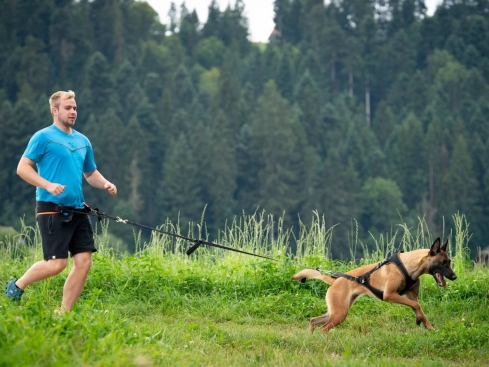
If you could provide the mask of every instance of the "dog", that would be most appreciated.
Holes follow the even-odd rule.
[[[420,284],[420,276],[424,274],[431,274],[439,287],[446,287],[445,277],[452,281],[458,278],[450,266],[451,261],[446,252],[448,239],[440,246],[440,238],[436,238],[430,249],[422,249],[406,252],[399,252],[377,264],[366,265],[352,270],[346,273],[335,273],[330,276],[324,275],[317,270],[311,269],[305,269],[292,276],[292,280],[300,280],[304,282],[308,279],[319,279],[330,285],[326,294],[327,314],[310,319],[310,331],[313,332],[318,325],[323,325],[320,330],[325,334],[331,329],[340,324],[346,319],[349,309],[358,298],[366,294],[384,301],[396,303],[408,306],[415,312],[417,325],[423,324],[427,330],[432,330],[433,327],[424,313],[418,299]]]

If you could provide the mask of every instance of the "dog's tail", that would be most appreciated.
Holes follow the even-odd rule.
[[[303,282],[307,279],[316,279],[321,280],[326,283],[330,285],[332,285],[336,278],[329,277],[322,274],[317,270],[311,269],[304,269],[292,276],[291,280],[299,280]]]

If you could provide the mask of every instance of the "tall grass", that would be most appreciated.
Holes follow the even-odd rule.
[[[422,277],[420,301],[435,329],[432,333],[415,325],[414,315],[410,309],[364,297],[354,305],[346,322],[325,336],[307,332],[308,318],[325,312],[324,295],[328,287],[322,282],[292,282],[289,277],[304,266],[347,269],[359,264],[353,255],[349,263],[333,261],[330,251],[334,229],[326,227],[324,219],[315,213],[309,227],[301,222],[299,234],[295,239],[291,231],[283,228],[283,221],[260,213],[235,219],[214,239],[208,237],[203,223],[184,231],[180,224],[165,223],[161,228],[169,232],[214,241],[238,249],[273,257],[277,262],[204,246],[189,257],[184,253],[192,243],[155,232],[146,244],[135,231],[135,239],[138,251],[134,254],[122,253],[113,248],[108,225],[99,226],[96,237],[98,249],[84,291],[73,312],[58,318],[52,312],[59,306],[63,284],[69,269],[58,276],[34,284],[27,289],[20,304],[11,303],[4,296],[0,300],[0,366],[212,366],[290,366],[294,365],[349,366],[399,366],[485,365],[488,359],[489,327],[487,282],[488,272],[484,266],[471,269],[466,248],[469,240],[468,225],[462,215],[454,215],[454,228],[447,230],[448,238],[454,232],[454,242],[450,241],[454,266],[459,278],[444,289],[437,286],[432,277]],[[404,224],[395,227],[394,232],[374,238],[374,248],[363,254],[362,262],[378,260],[400,249],[409,250],[429,247],[434,239],[421,218],[418,227],[412,230]],[[41,256],[39,237],[36,228],[25,228],[22,233],[30,239],[27,246],[14,242],[7,244],[1,252],[0,271],[4,280],[20,275]],[[353,220],[351,253],[356,254],[355,246],[369,249],[359,241]]]

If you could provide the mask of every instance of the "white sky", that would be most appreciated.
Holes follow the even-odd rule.
[[[249,26],[250,40],[254,42],[266,42],[274,27],[273,16],[274,18],[273,6],[274,0],[244,0],[245,10],[245,14],[248,18]],[[187,8],[190,11],[196,10],[200,21],[203,25],[207,19],[208,8],[212,0],[184,0]],[[168,16],[167,16],[172,0],[144,0],[159,14],[161,23],[169,24]],[[424,0],[428,10],[428,15],[432,15],[436,9],[437,5],[443,0]],[[233,8],[235,4],[235,0],[217,0],[216,2],[219,6],[221,12],[229,5]],[[179,13],[183,0],[173,0]]]

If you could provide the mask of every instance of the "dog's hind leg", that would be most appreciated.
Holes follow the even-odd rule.
[[[328,316],[324,324],[321,328],[322,333],[327,333],[331,329],[340,324],[346,319],[350,307],[356,297],[345,297],[342,289],[338,288],[334,289],[332,285],[328,290],[326,297],[328,312],[325,316]]]
[[[309,330],[313,333],[315,329],[318,325],[322,325],[328,322],[330,316],[329,313],[329,312],[324,315],[316,317],[310,319],[310,325]]]
[[[331,329],[342,323],[346,318],[348,313],[348,310],[344,311],[343,309],[341,312],[338,312],[334,314],[332,312],[330,316],[329,315],[329,320],[321,327],[321,331],[322,333],[326,333]]]

